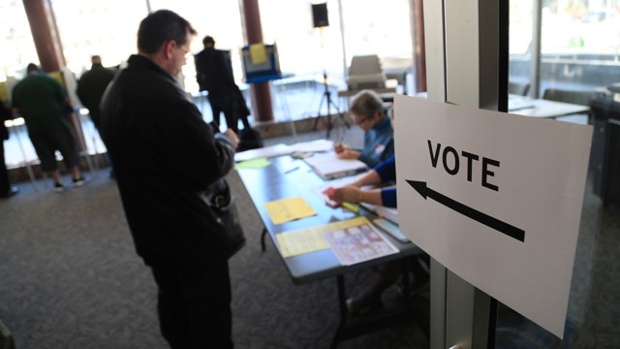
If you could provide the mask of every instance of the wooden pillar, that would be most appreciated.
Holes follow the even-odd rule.
[[[65,61],[61,46],[60,40],[57,31],[55,20],[49,0],[23,0],[24,8],[28,19],[37,53],[40,61],[41,69],[46,72],[58,71],[65,66]]]
[[[241,0],[240,4],[243,14],[242,18],[244,23],[244,33],[248,44],[263,43],[262,29],[260,17],[260,12],[258,4],[258,0]],[[263,122],[274,120],[270,85],[268,81],[261,83],[254,83],[250,85],[252,100],[253,113],[257,121]]]
[[[423,0],[412,0],[410,3],[412,15],[414,60],[415,78],[415,92],[423,92],[427,91],[426,60],[425,61],[426,54],[425,50],[424,27]]]

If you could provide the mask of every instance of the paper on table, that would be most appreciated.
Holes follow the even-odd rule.
[[[263,168],[269,166],[271,163],[268,159],[263,157],[264,158],[258,158],[250,160],[247,160],[237,163],[236,167],[237,169],[252,168],[256,169],[257,168]]]
[[[396,208],[387,207],[378,205],[374,205],[369,203],[362,203],[361,205],[366,209],[373,212],[378,215],[394,223],[399,224],[398,212]]]
[[[276,235],[276,239],[278,243],[282,257],[285,258],[312,252],[324,249],[328,249],[329,245],[323,237],[323,232],[320,226],[317,228],[311,228],[295,231],[281,233]]]
[[[265,207],[273,223],[277,225],[290,221],[315,215],[316,213],[307,203],[302,197],[297,197],[295,198],[286,198],[265,203]]]
[[[362,230],[371,238],[361,239],[357,239],[362,242],[357,246],[368,247],[364,242],[370,242],[372,245],[373,253],[362,247],[362,251],[353,252],[358,258],[353,261],[352,257],[341,259],[336,251],[337,247],[331,246],[342,264],[349,265],[344,262],[351,264],[393,253],[399,252],[396,248],[378,232],[374,229],[366,217],[363,216],[343,221],[334,222],[327,224],[314,227],[285,232],[276,235],[276,239],[283,258],[285,258],[330,248],[330,244],[325,236],[336,234],[335,236],[339,236],[341,231],[350,231],[351,236]],[[343,244],[344,247],[355,247],[348,241]],[[368,231],[367,228],[359,228],[363,226],[368,226],[373,232]],[[336,242],[336,237],[329,237]],[[385,241],[386,246],[378,241]],[[381,248],[376,247],[381,244]]]
[[[339,260],[344,265],[350,265],[397,253],[398,249],[378,231],[374,227],[364,215],[341,223],[347,223],[340,227],[326,232],[324,236]]]
[[[331,140],[320,139],[315,141],[301,142],[297,143],[290,146],[293,152],[324,152],[332,150],[334,146]]]
[[[350,159],[339,159],[334,152],[330,152],[322,154],[315,154],[314,156],[304,159],[313,169],[318,175],[327,180],[351,175],[368,169],[365,163],[358,160]]]
[[[355,181],[366,174],[362,173],[357,175],[331,180],[333,181],[326,182],[318,186],[312,188],[312,191],[319,197],[326,201],[327,204],[332,207],[338,207],[339,205],[329,199],[327,191],[330,188],[334,189],[342,187],[347,185]]]
[[[249,150],[241,152],[235,154],[235,161],[237,162],[255,159],[257,158],[266,157],[266,158],[279,156],[289,154],[291,151],[287,145],[283,144],[278,144],[276,145]]]

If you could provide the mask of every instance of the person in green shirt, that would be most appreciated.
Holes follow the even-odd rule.
[[[70,171],[74,186],[80,186],[85,183],[85,179],[81,174],[79,167],[79,156],[74,138],[71,132],[70,125],[66,114],[70,107],[67,96],[62,86],[50,76],[43,74],[37,65],[30,63],[27,68],[27,76],[15,85],[12,94],[12,105],[14,113],[19,113],[25,121],[29,136],[41,163],[41,169],[50,175],[54,182],[54,190],[58,192],[64,191],[64,187],[55,156],[56,149],[61,152],[66,168]]]

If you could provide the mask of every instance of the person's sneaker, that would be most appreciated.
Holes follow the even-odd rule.
[[[86,179],[82,176],[78,177],[80,178],[73,178],[73,186],[78,187],[84,185],[86,183]]]
[[[57,192],[63,192],[65,189],[63,184],[61,183],[55,183],[54,186],[54,191]]]

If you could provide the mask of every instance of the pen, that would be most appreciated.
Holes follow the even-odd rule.
[[[342,202],[342,207],[354,213],[359,213],[359,208],[357,205],[350,203],[346,202]]]
[[[296,166],[296,167],[290,169],[284,172],[286,174],[290,173],[300,168],[298,167],[300,166]]]

